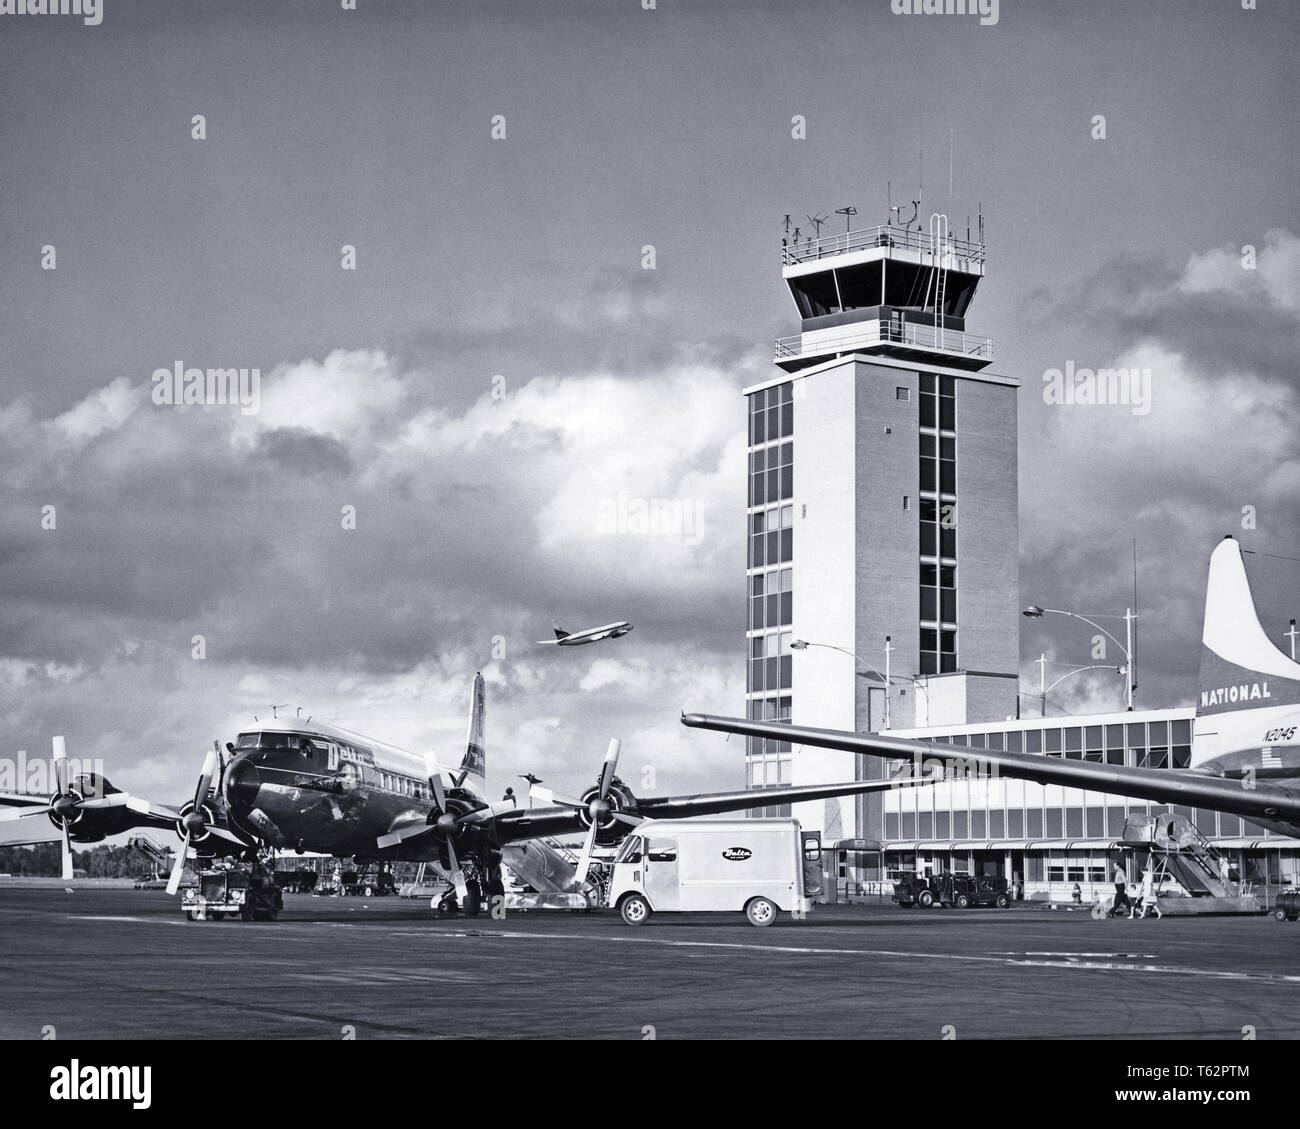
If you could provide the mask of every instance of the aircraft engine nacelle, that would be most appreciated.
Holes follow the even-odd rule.
[[[637,805],[635,796],[623,782],[616,777],[611,783],[603,803],[608,812],[597,821],[597,841],[603,844],[620,840],[627,833],[628,825],[615,818],[615,812],[635,812]],[[589,829],[592,824],[591,809],[594,801],[599,800],[599,786],[594,786],[580,796],[583,806],[577,813],[584,827]]]
[[[55,827],[61,829],[66,818],[69,836],[72,840],[81,843],[99,842],[109,836],[131,830],[138,824],[127,807],[104,808],[92,810],[80,806],[81,802],[106,797],[121,792],[104,777],[95,773],[86,773],[72,779],[64,796],[51,796],[51,807],[58,809],[48,812],[48,818]]]

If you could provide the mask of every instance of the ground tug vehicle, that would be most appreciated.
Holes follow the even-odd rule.
[[[947,907],[966,908],[973,906],[996,906],[1004,909],[1011,903],[1006,880],[995,876],[945,873],[938,875],[907,873],[895,880],[892,898],[903,908],[918,906],[929,908],[937,904]]]
[[[188,921],[215,920],[236,916],[242,921],[275,921],[283,905],[283,897],[272,872],[261,865],[238,864],[201,870],[197,887],[185,887],[182,896],[182,908]]]
[[[813,904],[806,894],[802,837],[799,822],[792,819],[690,819],[682,820],[643,820],[628,837],[613,860],[606,904],[619,910],[625,924],[643,925],[657,912],[743,912],[751,925],[769,926],[785,911],[802,920]]]

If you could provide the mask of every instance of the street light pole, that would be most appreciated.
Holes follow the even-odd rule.
[[[1289,631],[1285,635],[1290,641],[1291,660],[1296,660],[1296,645],[1297,635],[1296,618],[1291,618],[1289,622]]]
[[[889,690],[892,683],[889,673],[883,674],[872,665],[850,650],[836,645],[814,642],[802,639],[795,639],[789,644],[792,650],[805,650],[810,647],[817,647],[833,650],[848,656],[865,668],[883,682],[885,690],[885,712],[883,729],[891,728]],[[890,670],[892,659],[892,651],[891,636],[886,636],[886,672]]]
[[[1123,617],[1114,615],[1109,618],[1123,618],[1126,623],[1126,631],[1127,645],[1121,644],[1115,636],[1091,618],[1062,609],[1053,609],[1030,605],[1021,613],[1028,618],[1041,618],[1045,613],[1062,614],[1089,624],[1108,638],[1124,653],[1126,666],[1123,671],[1126,677],[1125,698],[1127,711],[1133,711],[1133,692],[1135,688],[1135,664],[1133,650],[1133,626],[1138,616],[1131,608],[1127,608]]]
[[[890,689],[891,683],[890,679],[892,648],[890,635],[886,635],[885,640],[885,685],[884,689],[885,699],[884,728],[887,732],[891,728],[890,711]]]

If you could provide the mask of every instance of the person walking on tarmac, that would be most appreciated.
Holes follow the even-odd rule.
[[[1116,892],[1110,915],[1117,916],[1122,905],[1131,913],[1133,906],[1127,891],[1127,875],[1117,859],[1114,867],[1113,876]]]

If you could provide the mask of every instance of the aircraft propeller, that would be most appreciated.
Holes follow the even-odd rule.
[[[459,900],[463,902],[467,895],[466,879],[455,849],[454,840],[462,825],[484,821],[504,812],[514,810],[514,803],[504,802],[455,814],[449,805],[445,786],[440,772],[432,761],[427,761],[428,779],[434,803],[428,819],[424,822],[411,823],[378,838],[377,844],[381,849],[396,846],[407,840],[426,835],[433,831],[444,843],[447,849],[450,873]],[[462,772],[452,783],[458,788],[462,785],[467,774]]]
[[[611,818],[634,827],[642,822],[641,818],[621,811],[608,801],[609,791],[614,778],[621,749],[621,739],[611,738],[602,768],[596,794],[589,799],[577,799],[559,794],[548,788],[531,786],[529,794],[544,803],[551,803],[586,812],[590,822],[587,838],[580,854],[575,875],[575,884],[580,888],[587,878],[597,835]]]
[[[205,756],[192,806],[189,811],[179,817],[178,831],[182,833],[183,842],[172,871],[167,887],[167,894],[175,895],[179,887],[184,867],[188,859],[192,843],[211,834],[242,846],[246,845],[242,839],[221,827],[210,824],[204,806],[217,764],[216,752],[208,752]]]
[[[62,876],[65,881],[71,880],[73,869],[70,833],[69,827],[86,810],[100,810],[124,807],[143,814],[150,814],[160,811],[145,801],[131,796],[125,792],[116,792],[103,796],[84,797],[72,789],[68,774],[66,744],[64,736],[55,736],[52,740],[52,756],[55,781],[55,792],[47,805],[0,813],[0,821],[8,821],[42,815],[50,816],[61,830],[62,852]]]

